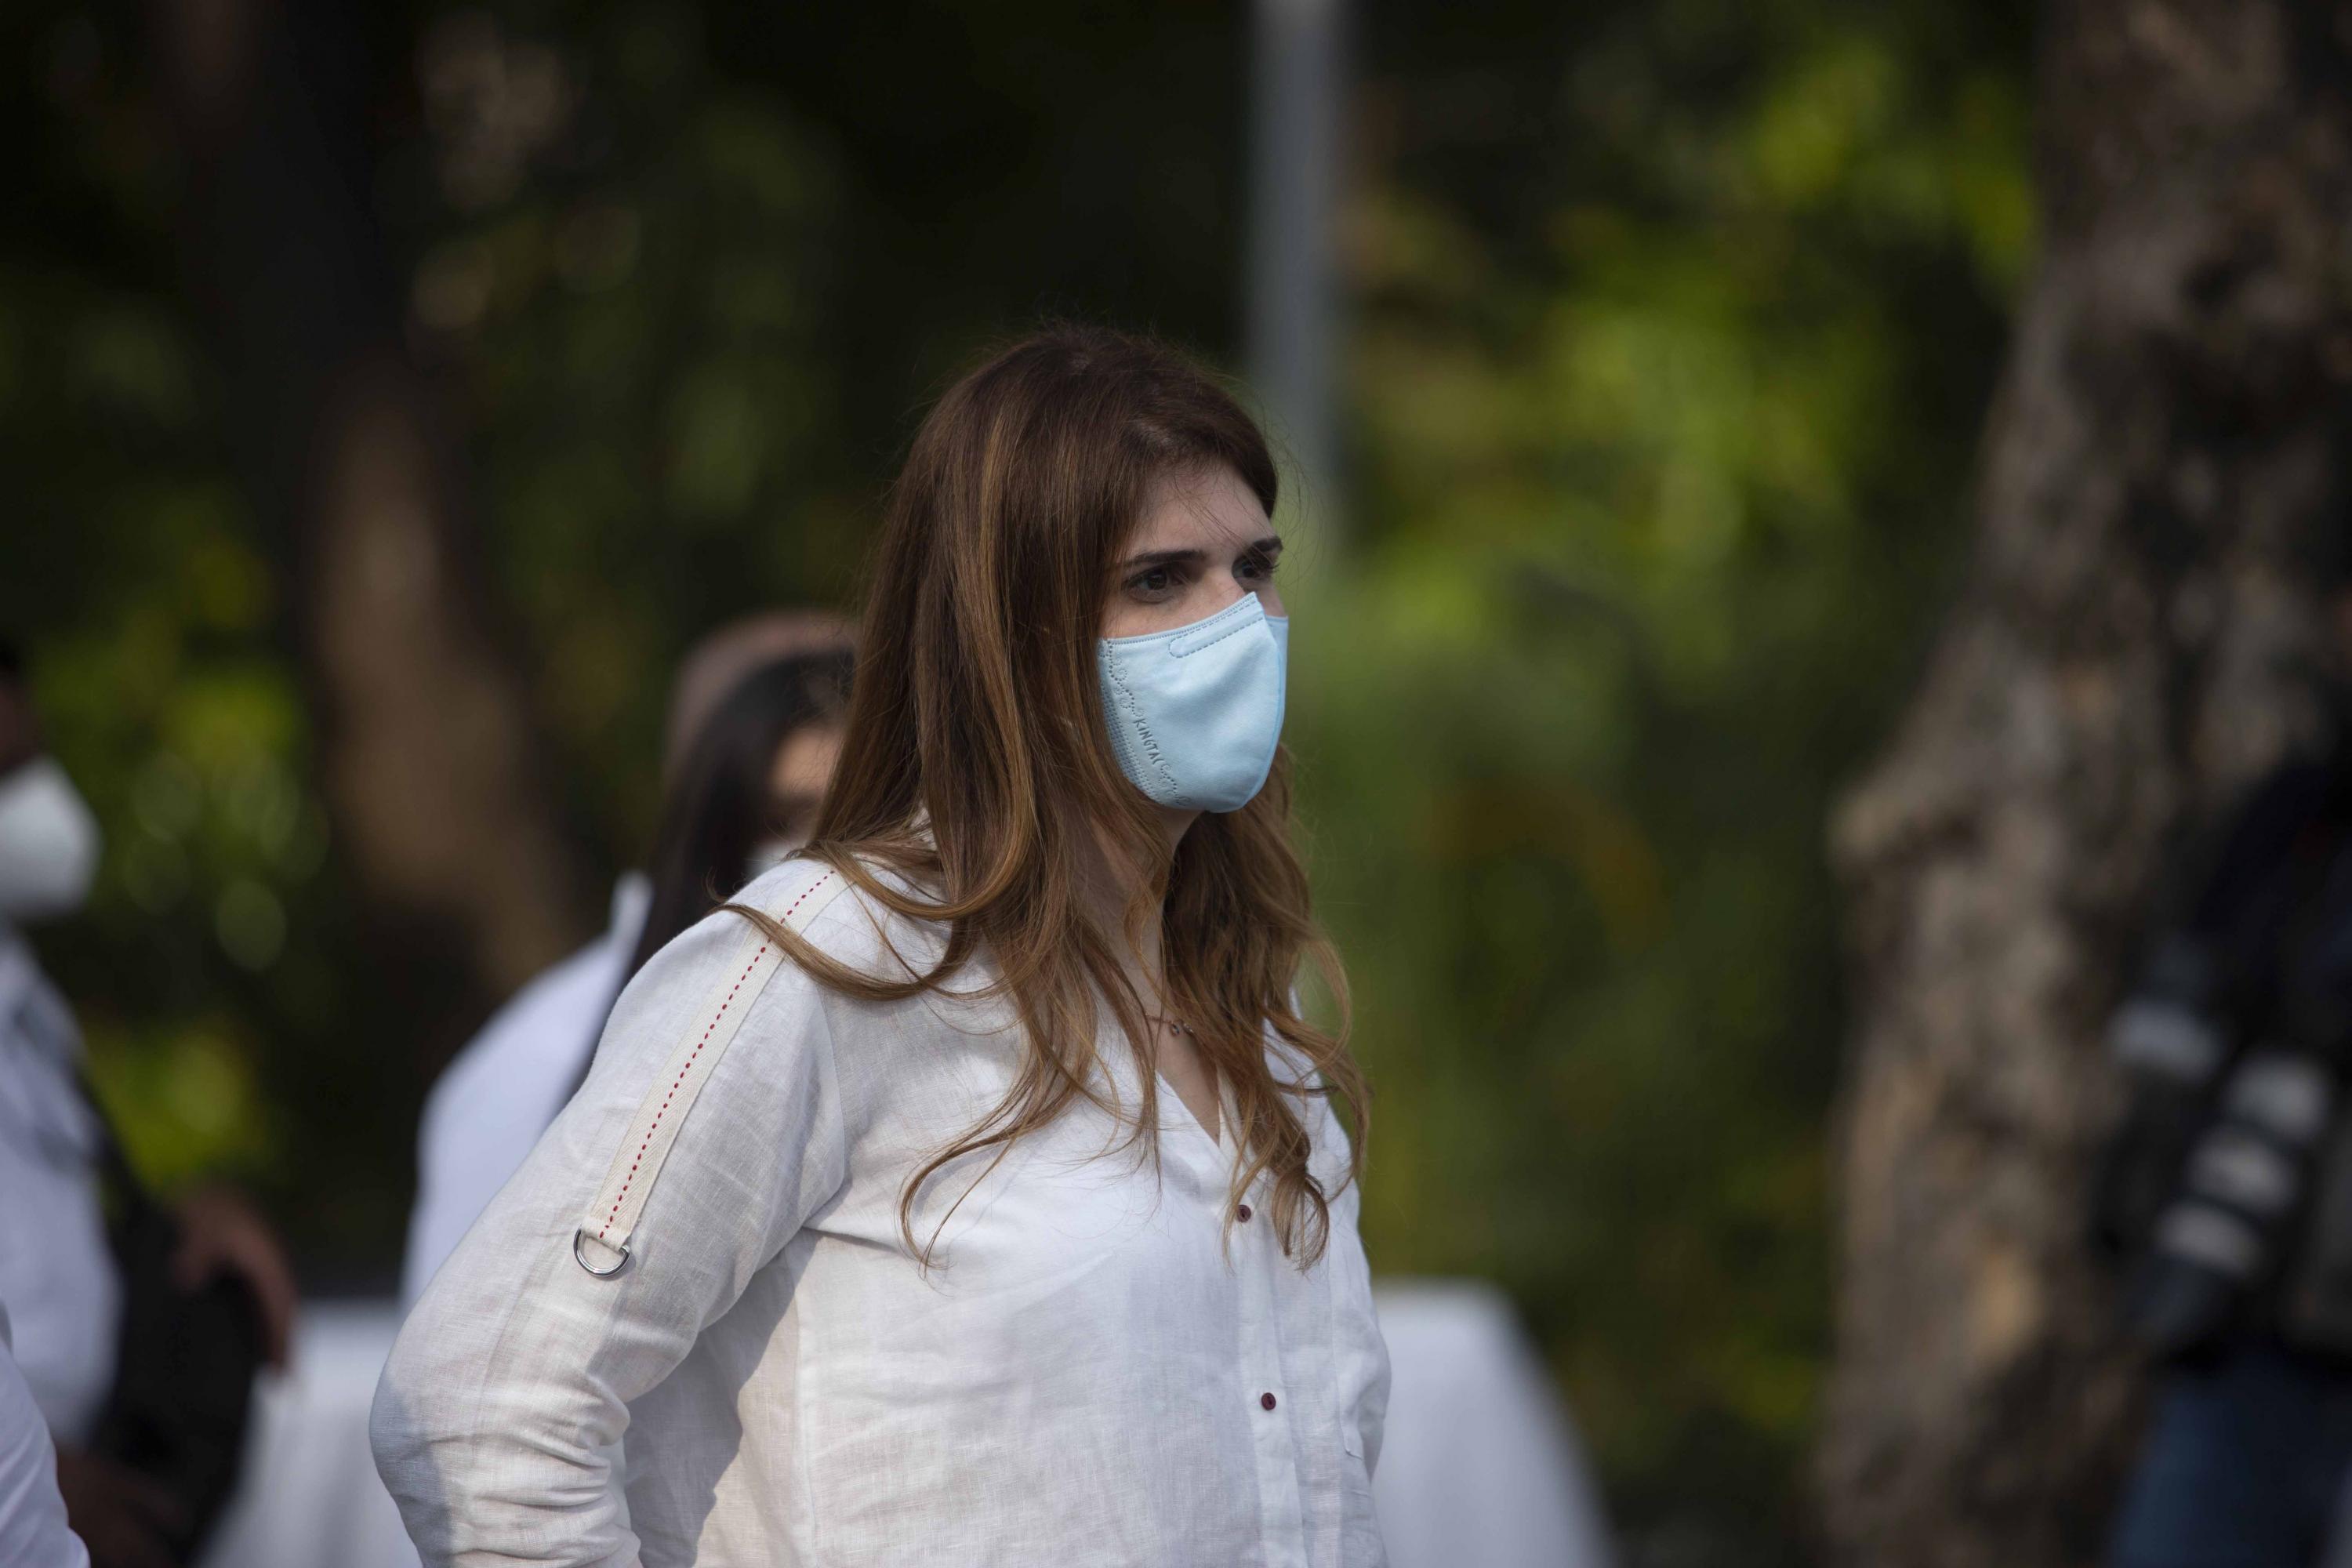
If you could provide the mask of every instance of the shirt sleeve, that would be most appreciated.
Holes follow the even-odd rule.
[[[0,1563],[52,1565],[56,1568],[88,1568],[89,1556],[80,1540],[69,1528],[56,1476],[56,1458],[46,1425],[10,1350],[5,1312],[0,1312]]]
[[[378,1386],[370,1429],[378,1468],[427,1565],[635,1564],[639,1545],[627,1528],[613,1461],[633,1401],[656,1386],[846,1177],[842,1120],[822,993],[788,960],[747,1003],[728,984],[750,969],[765,942],[742,917],[720,910],[662,950],[630,984],[615,1006],[587,1081],[432,1280],[404,1326]],[[689,1106],[637,1215],[626,1264],[608,1278],[593,1277],[574,1257],[574,1238],[640,1109],[673,1089],[679,1047],[730,1005],[749,1009]]]

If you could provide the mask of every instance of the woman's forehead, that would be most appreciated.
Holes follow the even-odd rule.
[[[1233,468],[1221,463],[1169,474],[1153,483],[1142,513],[1123,553],[1129,554],[1171,550],[1245,550],[1271,532],[1269,518],[1255,494]]]

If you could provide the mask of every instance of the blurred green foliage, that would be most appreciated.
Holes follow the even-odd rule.
[[[1345,258],[1351,295],[1344,486],[1295,501],[1296,750],[1323,909],[1351,963],[1360,1045],[1378,1090],[1365,1227],[1382,1270],[1480,1274],[1509,1288],[1557,1369],[1641,1562],[1776,1562],[1802,1554],[1803,1464],[1826,1343],[1830,1268],[1824,1137],[1843,1026],[1823,810],[1890,720],[1948,580],[2006,307],[2032,248],[2022,7],[1819,0],[1412,6],[1388,0],[1360,12]],[[878,490],[924,397],[984,343],[1049,311],[1159,327],[1236,363],[1247,17],[1233,7],[928,5],[809,14],[551,0],[486,9],[392,7],[373,22],[379,211],[405,289],[409,338],[465,431],[488,561],[593,855],[617,868],[645,842],[667,665],[700,627],[761,602],[847,600]],[[129,15],[47,3],[12,12],[1,110],[24,195],[0,213],[0,446],[17,487],[0,552],[0,620],[33,643],[53,741],[110,828],[101,893],[89,918],[40,942],[81,1010],[103,1087],[159,1177],[229,1169],[268,1194],[321,1279],[383,1277],[404,1208],[413,1118],[458,986],[399,931],[361,920],[318,785],[289,548],[247,494],[175,250],[176,167]]]
[[[1667,1556],[1767,1561],[1802,1539],[1797,1464],[1810,1436],[1828,1330],[1826,1126],[1841,1039],[1836,909],[1823,858],[1824,807],[1885,730],[1921,652],[1958,548],[1972,452],[2010,297],[2032,241],[2021,17],[1978,9],[1785,4],[1580,10],[1506,52],[1471,19],[1373,33],[1389,152],[1356,203],[1349,249],[1360,296],[1350,369],[1355,460],[1338,566],[1299,612],[1297,730],[1325,906],[1354,967],[1361,1051],[1379,1090],[1366,1223],[1383,1265],[1499,1279],[1528,1312],[1598,1452],[1618,1509]]]

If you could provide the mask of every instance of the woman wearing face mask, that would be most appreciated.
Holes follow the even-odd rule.
[[[1257,429],[1217,384],[1168,350],[1110,332],[1065,329],[1023,342],[963,379],[925,420],[889,502],[839,770],[808,847],[653,957],[619,1002],[588,1081],[425,1295],[385,1369],[373,1423],[378,1463],[427,1562],[1128,1563],[1372,1564],[1382,1557],[1369,1496],[1388,1380],[1357,1230],[1357,1159],[1333,1103],[1361,1123],[1363,1084],[1341,1043],[1297,1014],[1290,987],[1301,958],[1325,957],[1287,832],[1287,764],[1279,749],[1287,626],[1274,580],[1276,473]],[[607,1463],[626,1430],[625,1500]]]
[[[674,706],[684,714],[669,763],[650,878],[631,872],[617,889],[610,930],[520,991],[457,1057],[435,1085],[419,1128],[418,1189],[403,1272],[403,1300],[414,1300],[584,1077],[607,1015],[625,982],[652,954],[807,838],[838,752],[852,659],[835,622],[802,616],[766,616],[723,629],[689,658]],[[747,644],[802,647],[741,671]]]

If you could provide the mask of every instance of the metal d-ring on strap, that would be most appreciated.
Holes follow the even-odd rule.
[[[785,961],[776,943],[746,926],[747,936],[639,1106],[598,1192],[572,1238],[572,1256],[583,1271],[600,1279],[618,1275],[630,1261],[632,1235],[669,1152],[698,1096],[766,984]],[[793,899],[779,921],[796,932],[803,931],[846,885],[841,874],[828,867]],[[610,1268],[592,1268],[581,1249],[589,1239],[619,1255]]]
[[[619,1273],[627,1265],[631,1252],[625,1244],[617,1248],[617,1260],[611,1268],[600,1269],[591,1265],[582,1254],[581,1247],[583,1240],[589,1239],[589,1233],[584,1226],[576,1228],[572,1245],[572,1251],[575,1260],[584,1271],[596,1278],[610,1278]]]

